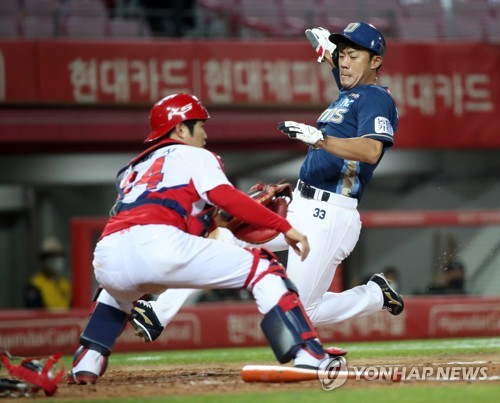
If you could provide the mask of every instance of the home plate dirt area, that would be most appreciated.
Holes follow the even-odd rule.
[[[62,383],[53,399],[102,399],[107,397],[142,398],[149,396],[183,395],[255,392],[293,390],[321,390],[322,386],[318,380],[282,383],[244,382],[241,376],[241,370],[245,365],[258,363],[243,362],[238,364],[212,365],[152,366],[148,367],[132,366],[115,366],[111,364],[106,373],[95,385],[69,385]],[[406,367],[409,371],[416,366],[420,370],[426,367],[487,367],[487,380],[473,382],[484,382],[500,384],[500,353],[490,354],[455,354],[448,355],[413,357],[391,357],[386,359],[366,360],[348,360],[349,369],[363,366],[368,367],[389,366]],[[395,382],[384,380],[348,379],[341,389],[354,388],[406,387],[418,383],[442,385],[444,381],[437,381],[432,379]],[[461,380],[452,382],[467,382]]]

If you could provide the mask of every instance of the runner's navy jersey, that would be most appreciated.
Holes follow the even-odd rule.
[[[360,85],[348,90],[341,89],[337,100],[326,109],[317,120],[317,128],[326,130],[326,135],[342,138],[368,137],[384,142],[384,149],[379,161],[375,164],[346,160],[340,158],[322,149],[315,150],[310,147],[299,174],[301,180],[317,188],[360,200],[364,189],[370,181],[373,173],[386,149],[393,145],[393,137],[398,125],[398,114],[394,101],[387,88],[376,85]]]

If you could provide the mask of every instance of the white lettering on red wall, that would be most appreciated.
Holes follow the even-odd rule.
[[[454,335],[466,332],[476,332],[479,334],[489,331],[497,334],[500,332],[500,304],[477,304],[458,303],[446,305],[437,305],[430,308],[429,331],[430,335],[439,334],[445,334]]]
[[[233,102],[261,103],[265,102],[290,103],[300,100],[311,103],[326,102],[325,96],[330,102],[336,94],[332,89],[331,78],[318,73],[316,65],[298,61],[270,61],[249,59],[241,61],[211,59],[203,63],[199,74],[197,67],[200,63],[190,63],[186,60],[175,60],[161,61],[154,59],[145,61],[139,60],[117,59],[111,60],[83,59],[79,57],[69,62],[70,80],[74,101],[81,103],[98,103],[109,99],[117,103],[129,103],[138,98],[153,101],[172,93],[183,92],[191,92],[192,85],[199,81],[202,87],[206,89],[206,103],[229,104]],[[193,73],[193,84],[189,73]],[[325,86],[331,90],[326,93]]]
[[[491,94],[490,77],[486,74],[454,74],[450,75],[422,73],[418,75],[388,74],[381,75],[381,83],[388,86],[396,102],[400,115],[404,115],[412,110],[416,110],[422,115],[438,115],[440,108],[451,112],[458,117],[469,112],[490,112],[495,108]]]
[[[141,98],[153,101],[172,93],[191,91],[189,87],[190,79],[186,72],[188,66],[186,60],[172,60],[160,62],[154,59],[146,60],[130,60],[126,59],[102,60],[77,58],[69,63],[70,77],[74,100],[79,103],[95,103],[111,97],[112,101],[119,103],[128,103],[134,100],[133,94],[137,93]]]

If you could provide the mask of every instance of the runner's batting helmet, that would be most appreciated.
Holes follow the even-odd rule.
[[[150,121],[151,131],[145,141],[148,142],[156,140],[168,133],[179,123],[189,120],[205,120],[210,118],[208,111],[198,99],[195,95],[181,93],[167,96],[156,103],[152,108],[150,112]]]
[[[364,22],[355,22],[347,25],[344,29],[342,33],[334,33],[329,36],[329,40],[336,45],[342,42],[353,43],[366,49],[372,51],[378,55],[384,57],[386,52],[386,43],[384,37],[381,32],[372,25]]]

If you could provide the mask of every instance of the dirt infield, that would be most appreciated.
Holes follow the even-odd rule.
[[[241,380],[241,368],[248,363],[222,365],[197,365],[177,367],[173,366],[158,366],[141,369],[137,366],[132,367],[116,366],[111,365],[102,379],[95,385],[88,385],[82,386],[61,384],[59,389],[54,399],[99,399],[115,397],[142,398],[153,396],[260,392],[268,391],[322,389],[319,381],[279,384],[257,383],[246,383]],[[348,360],[349,368],[364,366],[390,366],[405,367],[409,370],[415,367],[421,370],[425,367],[487,367],[487,377],[496,379],[487,383],[500,383],[500,354],[455,354],[451,355],[429,356],[406,358],[397,358],[393,357],[382,360]],[[362,380],[349,380],[341,388],[362,388],[385,387],[393,382],[387,381],[370,381]],[[434,384],[438,382],[430,380],[412,380],[398,383],[397,387],[423,382]]]

